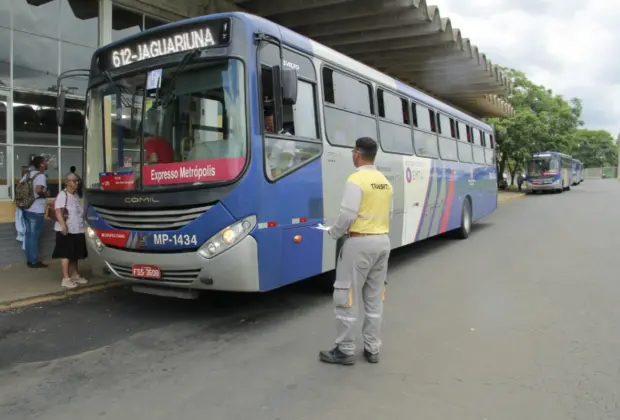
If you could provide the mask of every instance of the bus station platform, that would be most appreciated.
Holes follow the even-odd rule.
[[[67,297],[100,290],[113,286],[119,283],[109,279],[93,277],[88,260],[81,262],[80,269],[82,276],[89,280],[88,284],[70,290],[62,288],[60,284],[61,272],[59,261],[55,260],[45,261],[49,266],[44,269],[31,269],[22,264],[11,264],[0,267],[0,311],[21,308]]]

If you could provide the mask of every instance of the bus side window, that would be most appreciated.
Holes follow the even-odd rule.
[[[302,80],[298,80],[298,95],[296,104],[292,106],[285,106],[283,110],[284,132],[280,133],[289,139],[279,136],[275,138],[265,137],[265,146],[267,174],[268,178],[272,180],[282,177],[303,165],[309,160],[321,154],[322,146],[318,138],[316,110],[316,92],[315,85]],[[295,141],[299,137],[315,141]]]
[[[342,147],[353,148],[355,139],[364,136],[378,138],[373,97],[373,89],[371,83],[325,66],[321,70],[324,98],[323,104],[325,123],[325,134],[328,142],[332,145]]]
[[[261,69],[261,102],[264,121],[264,145],[265,173],[268,179],[275,180],[292,172],[313,158],[320,155],[322,151],[322,145],[319,138],[317,118],[316,95],[316,77],[311,60],[288,49],[284,51],[284,56],[281,60],[279,47],[273,44],[266,43],[262,46],[260,55]],[[283,68],[297,65],[298,78],[297,82],[298,88],[297,102],[293,105],[283,105],[278,93],[274,90],[273,75],[274,65]],[[275,133],[275,117],[279,113],[282,124],[282,131]],[[295,140],[302,137],[305,141]]]

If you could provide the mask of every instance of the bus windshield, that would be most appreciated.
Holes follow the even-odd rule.
[[[528,176],[541,176],[551,172],[553,173],[557,173],[560,171],[560,167],[558,159],[553,157],[546,157],[542,158],[534,158],[528,161],[526,165],[526,171]]]
[[[140,72],[97,86],[89,91],[86,130],[86,187],[91,189],[112,190],[151,190],[190,185],[194,186],[235,179],[243,169],[247,154],[247,138],[243,64],[240,60],[230,59],[214,63],[202,63],[181,67],[175,66],[149,72]]]

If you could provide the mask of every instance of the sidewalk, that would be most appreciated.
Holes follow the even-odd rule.
[[[514,189],[498,190],[498,203],[501,204],[512,199],[520,197],[526,194],[524,193],[526,192],[519,192],[516,188]]]
[[[50,266],[45,269],[32,269],[23,264],[15,264],[0,266],[0,311],[26,306],[30,304],[63,298],[72,295],[103,289],[118,284],[118,282],[104,278],[98,278],[93,276],[88,260],[80,262],[80,274],[89,280],[88,284],[70,290],[61,287],[61,268],[58,260],[54,260],[45,262]]]

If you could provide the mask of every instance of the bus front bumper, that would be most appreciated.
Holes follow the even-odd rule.
[[[551,191],[559,189],[563,188],[562,187],[561,180],[559,180],[549,184],[534,184],[530,182],[526,182],[525,185],[526,190],[533,191]]]
[[[159,253],[134,252],[127,250],[106,247],[101,251],[97,250],[90,240],[86,241],[93,271],[97,275],[117,279],[134,284],[147,286],[203,290],[215,290],[245,292],[255,292],[259,290],[257,242],[252,236],[248,235],[233,247],[208,260],[195,252],[165,254]],[[156,266],[160,271],[161,275],[159,279],[152,279],[136,278],[132,276],[132,269],[134,265]]]

